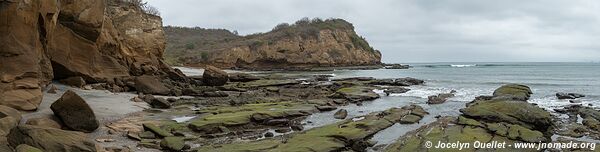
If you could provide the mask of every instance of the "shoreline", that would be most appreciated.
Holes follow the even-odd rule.
[[[67,89],[73,89],[82,96],[93,109],[102,125],[98,130],[88,134],[90,139],[95,141],[102,147],[106,148],[127,149],[137,151],[160,151],[160,139],[147,139],[140,141],[130,137],[130,132],[142,133],[145,129],[141,126],[148,123],[155,124],[161,128],[180,135],[186,139],[184,143],[192,149],[203,151],[209,145],[220,145],[226,148],[233,144],[251,145],[256,142],[274,142],[280,140],[291,140],[307,132],[319,130],[328,126],[350,120],[362,120],[367,115],[387,110],[391,107],[400,107],[415,106],[422,107],[428,114],[421,116],[412,124],[404,124],[396,123],[369,134],[368,138],[356,140],[374,142],[374,144],[360,148],[369,151],[381,151],[395,144],[399,138],[440,121],[439,116],[461,117],[460,112],[468,101],[460,101],[450,98],[444,103],[437,105],[427,104],[427,99],[422,96],[416,97],[410,91],[393,93],[388,96],[383,91],[400,87],[409,89],[428,88],[427,82],[418,83],[413,86],[397,86],[388,79],[380,79],[360,77],[352,78],[322,77],[310,73],[315,71],[290,72],[298,74],[291,76],[280,75],[271,71],[225,71],[231,74],[239,73],[252,74],[258,74],[261,79],[247,82],[230,82],[219,89],[230,96],[224,97],[204,97],[200,96],[178,99],[168,96],[154,96],[160,98],[172,98],[176,101],[171,103],[173,107],[168,109],[158,109],[152,108],[145,102],[132,102],[131,98],[144,97],[131,92],[113,93],[102,90],[85,90],[56,84],[60,91],[56,94],[44,93],[44,101],[37,112],[24,114],[22,124],[29,118],[44,116],[52,116],[52,112],[47,107]],[[243,121],[241,129],[237,123],[233,126],[224,125],[228,129],[210,133],[203,129],[197,130],[199,126],[191,127],[195,123],[209,123],[205,118],[214,117],[206,113],[211,113],[215,116],[222,115],[209,110],[214,107],[218,109],[241,108],[249,105],[276,104],[291,102],[302,108],[308,108],[302,116],[280,116],[264,119],[271,120],[287,119],[288,126],[269,125],[264,122],[256,122],[252,119]],[[335,84],[342,84],[336,89],[319,93],[314,87],[325,89]],[[346,119],[333,119],[340,109],[347,111]],[[584,139],[596,137],[586,137],[571,138],[571,140],[598,141]],[[201,75],[202,72],[194,71],[187,73],[183,70],[186,75]],[[543,109],[553,115],[562,115],[552,109]],[[412,79],[400,78],[396,81],[408,82],[417,81]],[[261,107],[247,107],[261,114]],[[339,91],[345,88],[354,90],[346,94]],[[567,136],[559,138],[552,136],[552,141],[564,140]],[[342,98],[329,96],[331,92],[340,94]],[[237,87],[246,88],[246,90],[221,89]],[[312,92],[313,97],[304,96],[302,92]],[[183,67],[189,70],[198,70],[193,68]],[[239,129],[245,130],[242,132],[233,131]],[[302,130],[293,130],[299,126]],[[115,110],[114,105],[120,105]],[[222,114],[229,115],[229,111]],[[261,83],[252,83],[259,80]],[[231,140],[236,137],[240,140]],[[325,108],[334,110],[322,110]],[[278,75],[274,77],[269,75]]]

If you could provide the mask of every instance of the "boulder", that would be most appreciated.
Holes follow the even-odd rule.
[[[211,66],[207,66],[204,71],[202,81],[203,81],[205,85],[212,86],[222,86],[226,84],[229,78],[228,74],[224,71],[218,68]]]
[[[499,99],[510,100],[527,101],[530,97],[532,93],[531,89],[527,86],[518,84],[506,84],[508,85],[504,85],[497,89],[493,92],[493,98]]]
[[[577,93],[569,93],[567,94],[576,98],[580,98],[585,97],[585,95]]]
[[[450,93],[444,93],[440,94],[431,96],[428,96],[428,100],[427,103],[430,104],[440,104],[446,102],[448,98],[454,97],[454,94]]]
[[[171,107],[171,104],[166,99],[159,97],[151,99],[151,102],[149,103],[151,107],[161,109],[167,109]]]
[[[343,109],[338,110],[334,115],[334,118],[337,119],[344,119],[346,118],[348,114],[347,110]]]
[[[51,128],[61,129],[62,128],[61,124],[54,120],[47,118],[30,118],[32,119],[28,119],[26,123],[28,125],[44,127]]]
[[[44,151],[53,152],[93,152],[97,151],[94,142],[88,139],[88,137],[83,133],[71,131],[67,131],[53,128],[47,128],[36,126],[27,125],[24,125],[13,128],[8,136],[8,140],[10,145],[14,147],[23,144],[29,145],[40,149]]]
[[[7,135],[10,131],[12,129],[18,125],[22,118],[20,112],[15,109],[8,107],[0,105],[0,137],[3,137]],[[0,139],[0,145],[2,141]]]
[[[60,83],[74,87],[81,88],[82,88],[86,85],[86,81],[81,77],[77,76],[78,77],[70,77],[65,79],[59,80]]]
[[[264,137],[274,137],[274,133],[270,132],[266,132],[264,135]]]
[[[135,78],[135,89],[139,92],[146,94],[167,95],[171,92],[169,88],[167,88],[162,82],[161,83],[157,77],[153,76],[143,75],[145,76],[139,76]]]
[[[576,93],[568,93],[558,92],[560,93],[556,93],[556,97],[559,99],[575,99],[585,97],[585,95]]]
[[[68,89],[62,96],[62,97],[53,103],[50,108],[59,119],[64,123],[66,127],[76,131],[88,132],[92,132],[99,127],[99,123],[93,111],[86,101],[74,92]]]
[[[388,88],[384,90],[384,94],[385,92],[386,96],[390,96],[388,95],[393,94],[405,93],[409,91],[410,91],[410,89],[402,87],[390,87],[392,88]]]

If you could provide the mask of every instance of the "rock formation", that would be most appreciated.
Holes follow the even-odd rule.
[[[323,21],[317,18],[311,21],[305,19],[299,21],[292,25],[280,24],[271,31],[266,33],[246,36],[239,36],[219,30],[212,30],[197,28],[166,27],[168,38],[177,37],[177,40],[168,40],[170,46],[166,53],[184,57],[175,57],[176,62],[180,62],[186,65],[211,65],[223,68],[266,69],[282,69],[305,70],[318,67],[361,66],[380,66],[381,53],[372,48],[365,39],[359,36],[354,30],[354,26],[343,19],[331,19]],[[217,37],[213,39],[194,39],[199,35],[189,34],[190,32]],[[180,39],[186,39],[190,43],[186,43]],[[180,50],[185,47],[190,50]],[[222,34],[213,34],[218,32]]]
[[[5,0],[1,0],[0,5],[0,34],[0,105],[5,105],[21,110],[36,110],[42,98],[42,89],[52,80],[58,80],[73,77],[81,77],[89,83],[105,82],[118,77],[136,76],[146,74],[157,74],[174,72],[161,59],[165,45],[165,41],[161,18],[157,16],[147,14],[137,5],[119,0]]]

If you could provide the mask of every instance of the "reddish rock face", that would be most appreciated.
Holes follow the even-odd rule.
[[[0,52],[0,105],[5,105],[21,110],[36,110],[42,99],[42,89],[53,79],[57,80],[76,76],[81,77],[89,83],[102,82],[115,77],[148,74],[155,74],[165,70],[172,70],[161,61],[163,51],[165,47],[164,35],[161,18],[143,13],[139,7],[115,0],[0,0]]]

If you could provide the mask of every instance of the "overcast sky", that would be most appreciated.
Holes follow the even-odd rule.
[[[372,46],[382,52],[384,62],[508,62],[521,61],[542,62],[581,62],[600,61],[600,0],[594,0],[148,0],[150,5],[156,6],[160,10],[165,25],[170,25],[212,28],[223,28],[237,31],[241,34],[246,34],[269,31],[277,24],[285,22],[292,23],[304,17],[341,18],[353,23],[358,33],[366,38]]]

